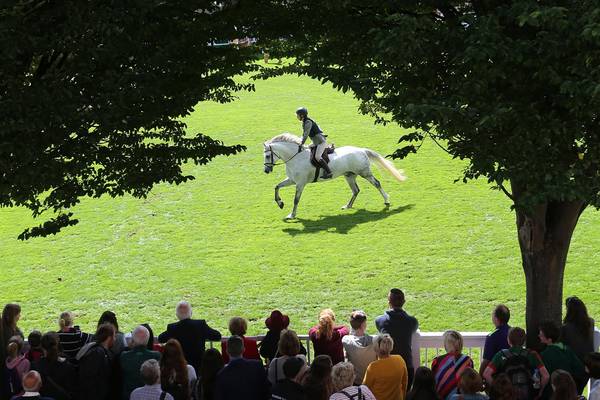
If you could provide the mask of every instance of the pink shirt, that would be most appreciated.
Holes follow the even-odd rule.
[[[333,366],[334,365],[345,360],[342,341],[342,337],[349,334],[348,328],[344,326],[334,326],[331,339],[327,339],[325,336],[317,337],[318,331],[318,325],[309,330],[309,337],[313,344],[316,355],[329,355],[332,359]]]

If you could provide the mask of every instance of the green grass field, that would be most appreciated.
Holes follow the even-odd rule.
[[[224,105],[203,102],[188,120],[190,132],[202,131],[229,144],[240,143],[249,147],[245,153],[229,158],[221,157],[203,168],[190,165],[185,169],[196,176],[196,181],[179,186],[159,185],[145,201],[132,198],[85,200],[75,210],[81,224],[53,237],[20,242],[15,237],[33,222],[25,210],[0,209],[0,256],[2,260],[1,302],[18,302],[24,307],[20,324],[25,331],[54,329],[59,312],[71,309],[84,330],[93,330],[100,313],[109,308],[117,313],[123,331],[131,330],[136,323],[149,322],[158,332],[174,319],[174,305],[181,299],[191,300],[197,317],[206,318],[210,325],[225,330],[229,317],[239,315],[250,319],[249,335],[263,332],[263,321],[274,307],[289,313],[293,328],[305,334],[322,308],[332,307],[342,321],[353,308],[364,308],[372,319],[386,308],[386,293],[391,286],[401,287],[407,294],[406,309],[419,319],[424,332],[451,328],[468,331],[490,330],[490,309],[500,301],[512,308],[515,325],[524,322],[524,283],[510,202],[501,193],[490,190],[486,182],[454,183],[464,166],[428,141],[419,154],[395,163],[410,179],[401,185],[379,170],[374,171],[393,200],[391,208],[386,211],[379,193],[364,180],[359,180],[361,192],[352,211],[341,211],[351,194],[344,179],[306,187],[296,221],[284,221],[293,199],[293,187],[281,190],[287,208],[280,210],[273,201],[273,186],[285,177],[281,166],[268,176],[263,173],[262,142],[284,131],[301,132],[293,110],[304,104],[336,145],[366,146],[383,154],[391,153],[402,130],[396,126],[374,126],[372,120],[357,113],[357,101],[307,78],[287,77],[257,82],[256,93],[241,93],[239,101]],[[587,303],[592,315],[600,315],[597,291],[600,281],[596,268],[600,241],[599,214],[590,209],[584,213],[573,240],[565,280],[565,295],[577,294]]]

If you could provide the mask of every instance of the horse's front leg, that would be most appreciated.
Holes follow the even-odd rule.
[[[279,189],[283,187],[289,186],[293,184],[293,181],[289,178],[287,178],[275,186],[275,201],[281,210],[284,206],[284,204],[279,195]]]
[[[297,208],[304,188],[304,185],[297,184],[296,187],[296,191],[294,199],[294,204],[292,212],[285,218],[287,219],[292,219],[296,217]]]

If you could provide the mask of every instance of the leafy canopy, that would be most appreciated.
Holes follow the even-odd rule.
[[[240,37],[239,28],[232,21],[242,24],[247,15],[242,7],[227,1],[217,3],[203,0],[168,1],[148,0],[118,1],[92,1],[14,0],[3,3],[0,9],[0,47],[3,51],[0,71],[0,206],[23,206],[29,208],[36,217],[48,210],[56,216],[40,226],[23,232],[19,238],[58,232],[62,227],[77,223],[68,210],[79,202],[82,196],[98,197],[105,194],[115,197],[129,193],[136,197],[145,197],[155,183],[164,182],[179,184],[194,177],[182,174],[181,165],[187,161],[204,165],[217,155],[232,155],[244,149],[241,145],[227,146],[202,134],[187,136],[181,117],[187,115],[198,102],[206,100],[231,101],[235,91],[253,87],[236,83],[231,77],[254,69],[252,49],[211,45],[216,42]]]
[[[506,1],[484,0],[475,1],[309,0],[300,2],[283,2],[286,18],[258,24],[263,36],[273,38],[272,53],[296,57],[294,65],[277,70],[264,71],[262,77],[288,72],[305,74],[327,81],[343,91],[351,90],[361,102],[361,111],[374,116],[382,123],[393,121],[403,126],[416,128],[415,132],[400,137],[401,146],[392,156],[402,158],[417,150],[427,136],[443,141],[452,156],[469,161],[463,180],[485,177],[512,197],[517,207],[556,201],[582,200],[598,206],[600,147],[598,112],[600,103],[600,5],[594,1],[546,1],[524,0]],[[526,189],[514,197],[504,188],[507,181]],[[294,28],[285,41],[276,40],[286,25]],[[265,1],[271,6],[280,3]]]

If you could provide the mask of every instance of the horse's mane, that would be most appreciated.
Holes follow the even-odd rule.
[[[301,139],[297,136],[287,132],[276,136],[269,140],[266,144],[269,144],[277,142],[285,142],[292,143],[300,145],[301,143]]]

